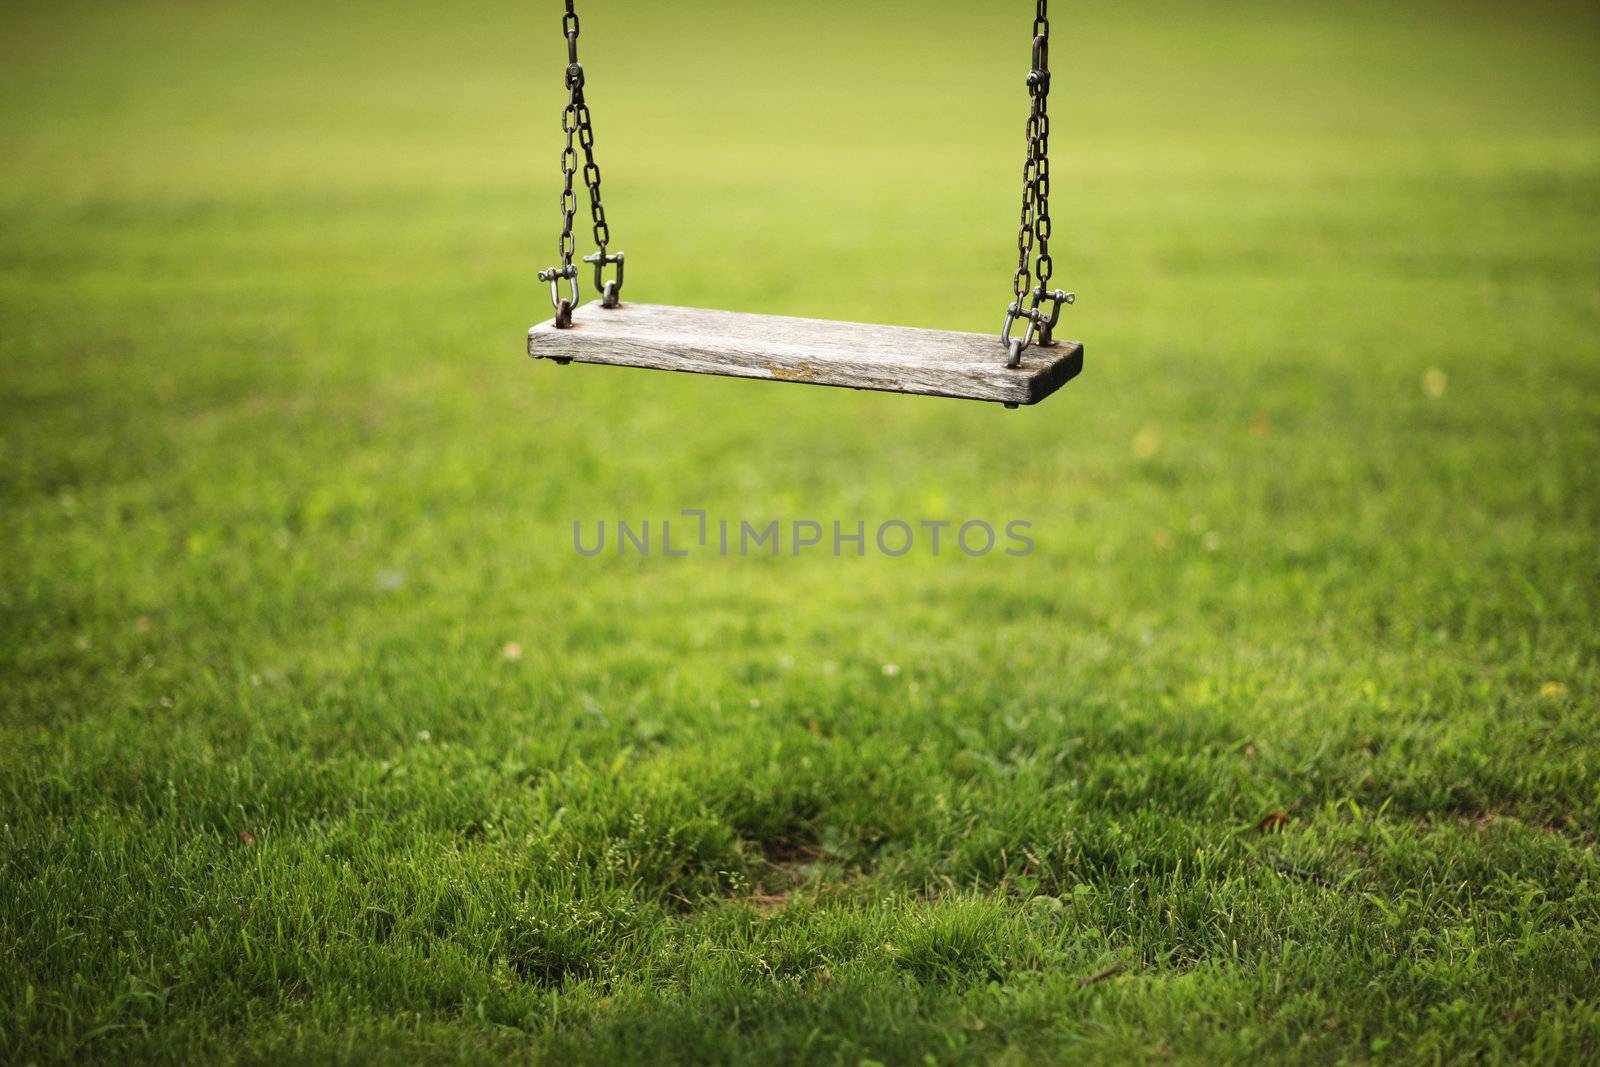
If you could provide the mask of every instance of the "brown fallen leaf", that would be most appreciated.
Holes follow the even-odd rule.
[[[1263,817],[1256,825],[1257,830],[1266,833],[1274,833],[1282,831],[1290,820],[1283,810],[1276,810]]]

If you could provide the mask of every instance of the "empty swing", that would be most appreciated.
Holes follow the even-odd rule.
[[[1048,0],[1036,0],[1028,89],[1030,98],[1017,267],[998,342],[993,335],[621,302],[625,254],[608,252],[610,235],[602,200],[584,72],[578,60],[579,19],[572,0],[566,0],[563,28],[568,54],[563,131],[560,264],[538,274],[549,286],[555,316],[529,329],[528,355],[565,364],[576,362],[739,377],[998,402],[1010,407],[1038,403],[1078,374],[1082,367],[1083,345],[1053,336],[1063,306],[1074,302],[1075,294],[1051,287],[1048,136]],[[573,226],[577,203],[573,184],[581,147],[597,252],[582,259],[591,265],[598,298],[580,307]],[[1026,320],[1019,336],[1013,336],[1018,320]],[[605,279],[606,267],[615,266],[614,277]]]

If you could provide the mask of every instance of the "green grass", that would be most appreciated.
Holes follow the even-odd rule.
[[[1600,21],[1591,5],[1055,5],[1056,277],[1082,294],[1064,332],[1087,342],[1085,375],[1037,410],[529,363],[521,334],[550,310],[533,272],[553,262],[561,50],[555,6],[185,5],[37,5],[0,14],[0,969],[0,1062],[838,1062],[1593,1061],[1600,1038]],[[634,299],[988,331],[997,326],[1012,264],[1028,11],[1018,4],[588,4],[583,42],[611,222]],[[688,506],[736,520],[1030,519],[1032,556],[578,558],[571,521],[662,519]]]

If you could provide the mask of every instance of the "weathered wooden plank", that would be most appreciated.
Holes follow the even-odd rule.
[[[1020,404],[1036,404],[1080,372],[1083,353],[1081,344],[1064,340],[1049,348],[1034,346],[1024,351],[1021,368],[1005,368],[1005,351],[994,334],[979,334],[632,303],[606,310],[596,300],[575,310],[571,329],[556,329],[551,319],[530,329],[527,350],[535,358],[729,376]]]

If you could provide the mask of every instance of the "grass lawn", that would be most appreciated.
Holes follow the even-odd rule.
[[[1056,279],[1081,294],[1061,332],[1086,342],[1085,374],[1035,409],[528,362],[523,333],[551,310],[534,272],[554,262],[563,51],[557,5],[199,4],[12,4],[0,20],[0,1062],[964,1063],[1458,1061],[1593,1062],[1600,1054],[1600,22],[1592,3],[1056,4],[1052,94]],[[582,43],[610,221],[633,300],[973,330],[997,329],[1014,264],[1030,3],[586,4]],[[688,507],[737,522],[1030,521],[1033,553],[640,557],[575,553],[571,524],[669,519]]]

